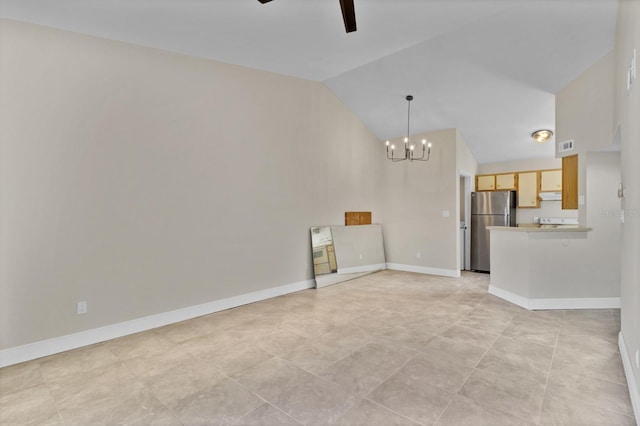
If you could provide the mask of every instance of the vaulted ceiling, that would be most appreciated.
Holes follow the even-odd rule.
[[[0,17],[8,18],[163,49],[322,82],[382,140],[402,136],[406,131],[406,94],[412,94],[411,134],[453,127],[458,129],[480,163],[554,156],[553,142],[542,145],[532,143],[529,133],[540,128],[554,129],[554,94],[613,48],[618,0],[355,0],[358,31],[346,34],[338,0],[274,0],[266,5],[254,0],[0,0]]]

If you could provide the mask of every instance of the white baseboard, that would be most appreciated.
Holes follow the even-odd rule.
[[[0,368],[85,346],[182,321],[275,297],[315,287],[315,280],[306,280],[298,282],[223,299],[123,322],[28,344],[11,348],[0,350]]]
[[[461,275],[459,270],[454,270],[438,268],[427,267],[411,265],[400,264],[394,263],[386,263],[386,267],[387,269],[426,274],[458,278]]]
[[[386,266],[385,262],[380,264],[376,264],[359,266],[354,267],[342,268],[338,268],[337,274],[350,274],[355,273],[372,272],[384,270]]]
[[[640,426],[640,392],[639,387],[640,383],[637,383],[633,372],[633,365],[628,352],[622,332],[620,332],[618,342],[622,360],[631,400],[636,422]]]
[[[618,297],[608,298],[562,298],[530,299],[497,287],[490,285],[488,291],[491,294],[527,309],[532,310],[577,309],[605,309],[620,308],[622,300]]]
[[[526,309],[530,309],[529,306],[529,299],[511,292],[489,285],[488,289],[488,293],[510,302]]]

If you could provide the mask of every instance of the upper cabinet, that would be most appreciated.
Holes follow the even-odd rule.
[[[503,174],[497,174],[495,177],[495,186],[497,190],[517,190],[517,182],[516,173],[505,173]]]
[[[532,171],[530,172],[526,172],[518,173],[518,180],[517,203],[519,208],[536,208],[540,207],[538,194],[539,184],[538,186],[539,178],[539,171]]]
[[[544,170],[540,172],[540,192],[547,192],[551,191],[556,192],[562,190],[562,177],[563,179],[562,169],[556,170]]]
[[[476,177],[476,191],[490,191],[496,189],[496,175],[480,175]]]
[[[578,155],[574,155],[570,156],[562,157],[562,209],[578,209]]]

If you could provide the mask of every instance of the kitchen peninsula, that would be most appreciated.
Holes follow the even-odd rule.
[[[612,290],[610,283],[611,278],[602,271],[590,248],[595,243],[589,240],[591,228],[580,227],[572,228],[551,228],[505,227],[492,226],[486,228],[490,230],[490,245],[491,273],[489,293],[531,310],[558,309],[615,308],[620,306],[619,294]]]

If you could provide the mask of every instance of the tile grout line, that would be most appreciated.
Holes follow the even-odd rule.
[[[542,414],[547,396],[551,374],[556,353],[559,343],[561,326],[557,330],[556,342],[554,346],[552,355],[551,360],[549,365],[549,369],[546,376],[545,387],[542,400],[542,403],[538,412],[538,418],[536,424],[540,425],[542,418]]]

